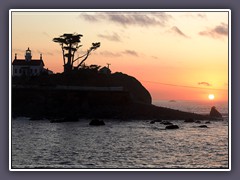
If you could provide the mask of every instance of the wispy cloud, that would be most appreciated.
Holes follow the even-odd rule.
[[[11,50],[15,53],[19,53],[19,52],[23,53],[27,50],[26,49],[14,48]]]
[[[96,22],[100,20],[96,17],[98,16],[92,15],[90,15],[85,13],[80,15],[79,16],[79,17],[84,19],[84,20],[92,22]]]
[[[127,55],[138,57],[139,56],[137,52],[133,50],[125,50],[123,51],[116,52],[106,51],[102,51],[98,53],[95,53],[95,55],[99,55],[107,57],[121,57]]]
[[[170,31],[171,32],[186,38],[189,38],[189,36],[188,36],[180,30],[177,26],[173,26]]]
[[[91,14],[82,14],[78,17],[82,18],[87,21],[91,22],[104,21],[108,21],[125,26],[146,26],[144,27],[153,26],[164,26],[168,23],[167,22],[173,17],[165,12],[158,12],[154,13],[152,12],[147,14],[144,12],[115,12],[117,13],[109,12],[103,12],[105,13]]]
[[[221,23],[221,24],[213,28],[210,28],[204,31],[199,32],[199,35],[204,36],[208,36],[216,39],[217,38],[221,38],[227,36],[228,36],[228,25],[225,23]]]
[[[200,20],[198,19],[207,20],[207,15],[203,13],[189,13],[189,12],[185,14],[182,16],[189,18],[196,19]]]
[[[52,38],[47,32],[43,32],[42,34],[47,37]]]
[[[23,49],[13,48],[12,51],[15,55],[16,54],[18,59],[24,59],[25,58],[24,55],[26,48],[25,50]]]
[[[132,50],[126,50],[121,53],[126,54],[133,56],[138,56],[138,53],[136,51]]]
[[[207,86],[212,86],[210,83],[206,82],[198,82],[198,85]]]
[[[160,59],[156,56],[151,56],[151,58],[156,59]]]
[[[120,42],[121,40],[120,36],[116,33],[112,33],[114,34],[109,35],[111,34],[98,34],[98,37],[106,39],[112,41]]]
[[[118,57],[122,56],[122,54],[117,52],[106,51],[102,51],[98,53],[100,54],[99,55],[107,57]],[[96,52],[95,54],[97,54]]]
[[[197,14],[197,18],[198,17],[202,19],[207,19],[207,15],[202,13],[198,13],[200,14]]]
[[[125,26],[130,25],[145,26],[158,25],[162,25],[162,22],[161,22],[154,18],[147,15],[140,15],[137,14],[133,15],[108,15],[109,20],[111,21]]]
[[[48,51],[44,51],[36,50],[37,51],[33,51],[33,53],[36,52],[36,54],[42,54],[43,56],[46,55],[53,56],[54,54],[53,53]]]

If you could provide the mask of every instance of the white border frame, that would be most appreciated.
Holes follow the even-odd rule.
[[[231,171],[231,10],[229,9],[10,9],[9,12],[9,171],[141,171],[196,171]],[[11,137],[11,132],[12,108],[11,110],[12,102],[12,73],[12,12],[34,12],[32,11],[47,12],[91,12],[120,12],[137,12],[135,11],[142,12],[228,12],[228,50],[228,111],[229,115],[228,130],[228,159],[229,169],[139,169],[106,169],[108,168],[100,169],[36,169],[38,168],[30,169],[14,169],[12,168],[11,145],[12,144]]]

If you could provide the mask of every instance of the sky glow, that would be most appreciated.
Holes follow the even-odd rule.
[[[83,35],[81,44],[84,46],[76,54],[80,56],[90,47],[92,42],[101,42],[101,47],[94,51],[86,62],[87,65],[96,64],[103,67],[110,63],[110,68],[113,72],[121,72],[135,77],[148,89],[154,100],[190,100],[209,101],[208,94],[215,94],[215,101],[228,101],[228,36],[229,32],[228,23],[228,12],[163,12],[12,12],[12,58],[13,60],[16,52],[19,59],[24,58],[25,51],[29,46],[32,51],[33,58],[37,59],[42,52],[45,66],[55,72],[63,72],[63,67],[62,54],[59,44],[53,42],[52,39],[64,33],[78,33]]]

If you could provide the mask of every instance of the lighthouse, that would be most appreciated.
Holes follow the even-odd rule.
[[[26,49],[25,59],[27,62],[31,61],[32,58],[31,51],[29,48],[29,46],[27,50]]]

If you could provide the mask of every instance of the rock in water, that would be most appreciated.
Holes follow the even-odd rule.
[[[201,125],[197,127],[201,128],[208,128],[208,126],[204,125]]]
[[[193,123],[194,121],[194,119],[190,118],[185,120],[184,121],[184,122],[189,123]]]
[[[162,120],[160,119],[156,119],[153,121],[158,122],[162,122]]]
[[[179,126],[177,125],[169,125],[164,128],[166,129],[179,129]]]
[[[159,123],[161,124],[168,125],[172,125],[174,124],[168,121],[163,121],[161,122]]]
[[[222,117],[221,113],[217,111],[215,106],[214,105],[211,109],[210,114],[211,117],[219,118],[223,118]]]
[[[103,120],[93,119],[89,124],[89,125],[96,126],[100,126],[105,125],[104,121]]]

